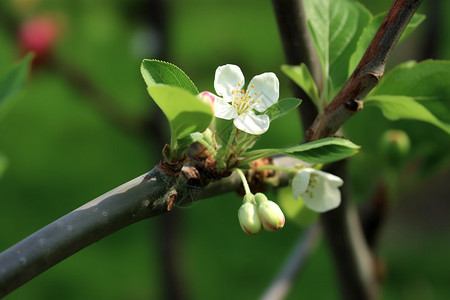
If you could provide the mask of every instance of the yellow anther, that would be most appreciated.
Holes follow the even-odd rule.
[[[261,103],[261,100],[256,101],[259,103]]]
[[[253,94],[258,95],[258,93],[256,92]]]
[[[252,88],[256,87],[252,84],[252,85],[249,86]]]

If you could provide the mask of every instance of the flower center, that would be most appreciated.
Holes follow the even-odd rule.
[[[239,115],[250,111],[256,105],[262,101],[258,98],[257,100],[258,94],[258,93],[252,91],[255,87],[253,84],[249,86],[249,88],[247,91],[243,89],[242,88],[240,83],[238,83],[238,85],[235,90],[232,90],[231,93],[233,98],[232,103],[232,105],[236,110]]]
[[[310,174],[310,178],[306,191],[304,193],[309,195],[310,198],[314,198],[314,189],[318,181],[317,175],[313,173]]]

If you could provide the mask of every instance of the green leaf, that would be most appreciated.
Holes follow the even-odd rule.
[[[321,63],[324,86],[324,95],[327,102],[330,102],[344,84],[348,78],[348,69],[350,57],[356,48],[357,42],[363,30],[367,25],[372,17],[369,11],[357,2],[346,0],[305,0],[304,3],[310,32]]]
[[[29,54],[20,62],[0,80],[0,110],[6,106],[8,102],[12,101],[22,90],[25,84],[28,74],[30,62],[33,56],[34,55]]]
[[[365,102],[366,106],[373,105],[379,107],[387,118],[392,120],[405,119],[411,119],[423,121],[430,123],[450,133],[450,61],[443,61],[427,60],[419,63],[413,62],[408,62],[400,65],[385,75],[379,83],[366,98]]]
[[[320,104],[319,92],[314,80],[307,66],[303,63],[298,66],[282,65],[281,68],[283,72],[303,90],[316,105]]]
[[[198,98],[182,88],[159,84],[148,87],[149,94],[164,113],[169,122],[172,137],[171,138],[171,146],[174,151],[177,149],[179,141],[192,133],[205,130],[211,122],[213,115],[212,111],[209,105],[203,102]]]
[[[357,46],[355,51],[352,55],[350,59],[348,71],[349,71],[348,76],[351,75],[363,56],[367,48],[374,37],[384,18],[387,13],[382,13],[372,18],[370,22],[361,35],[358,41]],[[400,42],[409,35],[425,20],[425,16],[420,14],[415,14],[410,21],[402,35],[400,39]]]
[[[198,132],[194,132],[178,140],[178,148],[182,149],[185,148],[189,147],[192,144],[202,139],[203,136],[202,133]]]
[[[170,63],[162,61],[151,59],[144,59],[141,65],[141,73],[148,87],[150,87],[156,84],[163,84],[171,86],[179,87],[188,91],[194,95],[200,94],[197,88],[191,80],[181,69],[174,65]]]
[[[284,149],[280,149],[279,153],[294,157],[306,162],[313,163],[330,163],[336,161],[355,155],[359,151],[360,147],[357,145],[346,139],[340,138],[326,138],[319,140]]]
[[[291,110],[295,109],[301,104],[302,100],[297,98],[285,98],[278,101],[273,105],[268,108],[264,113],[265,114],[269,116],[271,122],[272,121],[283,116],[290,112]]]

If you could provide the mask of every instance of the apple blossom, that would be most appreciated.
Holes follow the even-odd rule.
[[[254,110],[260,113],[262,113],[277,101],[279,96],[279,81],[275,74],[271,72],[264,73],[253,77],[248,86],[247,90],[243,89],[245,81],[243,73],[239,67],[231,64],[218,67],[215,74],[214,86],[217,93],[220,97],[215,97],[214,105],[215,111],[215,117],[228,120],[233,119],[233,123],[238,129],[254,135],[258,135],[268,131],[270,120],[266,114],[255,114]]]
[[[293,197],[297,200],[300,195],[307,207],[312,210],[318,212],[324,212],[336,208],[341,203],[341,196],[339,188],[343,183],[343,180],[339,177],[329,173],[309,168],[304,168],[297,172],[292,181],[292,187]]]

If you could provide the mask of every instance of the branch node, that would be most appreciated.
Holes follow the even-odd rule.
[[[176,192],[175,190],[171,192],[168,197],[167,206],[167,211],[171,211],[174,206],[176,202],[177,196],[177,190]]]
[[[345,109],[352,112],[357,112],[363,109],[363,102],[362,100],[354,99],[349,101],[344,104]]]
[[[184,163],[184,159],[182,160],[180,160],[173,163],[169,162],[165,160],[160,161],[158,165],[157,166],[161,171],[169,175],[169,176],[178,177],[180,174]]]

